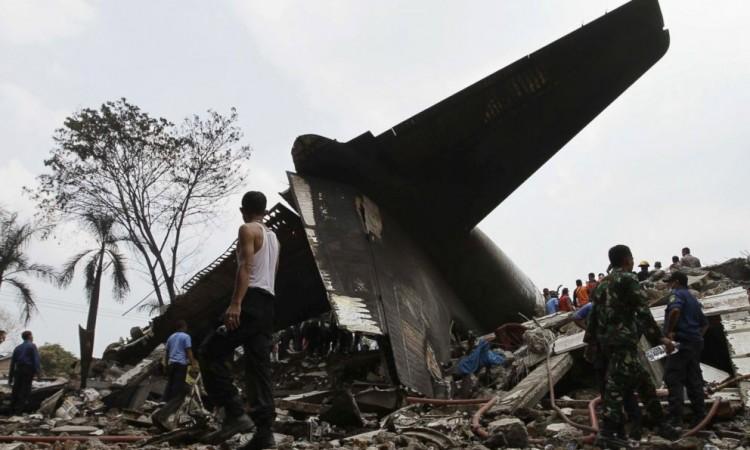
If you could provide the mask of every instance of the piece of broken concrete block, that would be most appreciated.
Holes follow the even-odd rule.
[[[63,396],[65,392],[65,389],[60,389],[59,391],[43,401],[38,409],[38,412],[43,415],[49,417],[53,416],[62,401]]]
[[[491,422],[488,426],[488,432],[491,436],[498,433],[502,433],[509,447],[525,448],[528,444],[528,432],[524,423],[519,419],[515,417],[505,417]]]
[[[578,437],[582,434],[579,430],[572,426],[566,423],[550,423],[545,429],[545,434],[549,436],[564,440],[570,440],[574,439]]]
[[[484,441],[484,445],[490,449],[494,450],[497,449],[503,449],[508,447],[508,444],[503,433],[498,431],[492,434]]]

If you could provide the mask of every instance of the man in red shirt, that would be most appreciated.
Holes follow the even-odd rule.
[[[558,306],[558,310],[561,312],[569,312],[574,310],[574,308],[570,297],[568,288],[564,288],[562,291],[562,295],[559,299]]]

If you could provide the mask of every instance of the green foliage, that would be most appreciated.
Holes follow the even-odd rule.
[[[46,343],[38,348],[40,355],[42,370],[45,376],[52,377],[65,377],[69,378],[75,376],[77,367],[78,359],[71,353],[58,344]]]
[[[84,268],[85,280],[85,289],[90,301],[95,289],[98,294],[101,281],[97,284],[96,275],[98,266],[102,266],[103,270],[111,269],[114,300],[122,301],[130,289],[126,274],[126,259],[119,249],[118,243],[124,239],[113,234],[114,219],[110,216],[90,213],[82,217],[81,223],[96,239],[96,247],[81,251],[65,263],[58,281],[61,286],[68,286],[74,277],[76,265],[85,257],[90,256]]]
[[[7,286],[13,287],[17,292],[22,309],[22,315],[24,323],[28,323],[32,315],[36,309],[36,305],[32,291],[24,278],[28,275],[55,281],[56,277],[54,269],[46,265],[33,263],[29,259],[25,251],[32,238],[40,229],[29,223],[20,223],[16,214],[0,208],[0,288]]]
[[[41,211],[50,219],[62,216],[82,216],[86,214],[111,215],[118,227],[123,230],[148,270],[159,304],[166,298],[172,301],[176,295],[174,285],[184,227],[204,222],[216,213],[221,201],[240,187],[246,176],[245,162],[249,156],[249,147],[237,144],[243,135],[236,125],[237,113],[233,108],[228,117],[209,110],[204,118],[195,116],[176,125],[163,118],[154,118],[125,99],[103,104],[99,109],[82,109],[66,119],[63,127],[57,130],[54,139],[56,144],[45,164],[52,172],[38,176],[39,186],[31,192]]]

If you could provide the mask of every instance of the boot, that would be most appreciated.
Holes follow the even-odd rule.
[[[668,422],[664,423],[658,427],[657,432],[658,435],[666,439],[671,441],[675,441],[679,439],[682,434],[682,429]]]
[[[276,448],[276,445],[273,433],[270,427],[263,427],[258,429],[249,442],[238,450],[255,450],[272,449]]]
[[[222,424],[221,429],[209,436],[209,440],[213,443],[221,443],[227,440],[236,434],[250,431],[254,426],[252,421],[248,415],[243,413],[241,416],[231,416],[226,418]]]
[[[163,432],[169,432],[173,430],[173,429],[168,422],[168,418],[164,416],[164,414],[160,411],[155,412],[157,413],[152,414],[151,419],[152,423],[156,426]]]
[[[642,438],[642,427],[640,423],[637,423],[632,426],[628,435],[630,440],[640,443],[640,442]]]

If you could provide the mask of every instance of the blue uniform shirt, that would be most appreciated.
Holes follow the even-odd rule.
[[[188,365],[187,349],[192,348],[191,338],[187,333],[178,331],[172,334],[167,341],[166,346],[169,364],[175,363],[183,365]]]
[[[556,297],[551,297],[546,303],[546,310],[547,314],[553,314],[557,312],[558,312],[559,304],[559,299]]]
[[[593,303],[588,303],[576,311],[573,317],[576,320],[583,320],[587,319],[593,307]]]
[[[694,296],[685,288],[679,288],[674,290],[670,296],[665,312],[664,333],[667,334],[669,325],[668,322],[670,313],[675,309],[679,309],[681,313],[677,324],[674,328],[675,336],[675,340],[679,342],[702,342],[703,338],[701,332],[701,328],[707,324],[707,320],[702,310],[702,306]]]
[[[16,347],[13,352],[11,363],[11,368],[16,368],[20,366],[24,366],[33,368],[36,375],[40,372],[40,357],[36,345],[30,341],[25,341]]]

